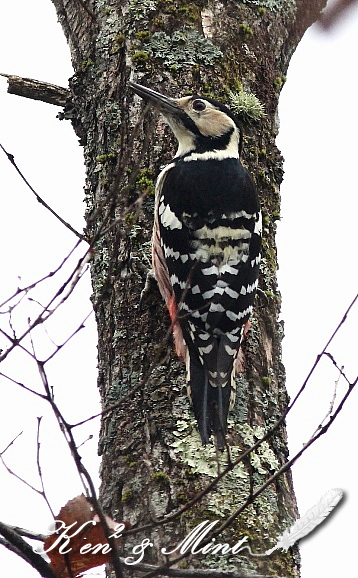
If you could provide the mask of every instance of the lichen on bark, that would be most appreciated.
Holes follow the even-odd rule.
[[[274,424],[287,406],[281,351],[282,327],[278,320],[280,299],[276,278],[275,223],[280,213],[279,185],[282,179],[282,159],[276,147],[278,97],[292,53],[306,28],[314,21],[326,1],[292,0],[200,0],[185,3],[178,0],[92,0],[89,4],[95,20],[77,2],[52,0],[69,43],[75,72],[70,84],[74,109],[73,124],[84,150],[86,168],[87,234],[94,235],[107,215],[106,233],[96,242],[92,265],[93,301],[98,327],[98,382],[104,409],[142,384],[135,394],[125,399],[119,408],[103,416],[101,433],[102,475],[101,500],[107,512],[115,519],[128,521],[137,528],[176,510],[208,484],[215,474],[216,456],[212,446],[202,449],[185,390],[185,369],[175,356],[170,339],[157,353],[169,326],[169,318],[155,285],[145,303],[140,306],[140,297],[150,265],[150,242],[154,202],[153,183],[160,166],[171,159],[176,148],[168,127],[160,120],[154,125],[151,112],[134,140],[130,140],[142,105],[126,87],[129,78],[174,96],[198,92],[227,102],[231,93],[252,93],[264,107],[266,117],[243,119],[245,131],[243,162],[253,176],[260,194],[264,218],[264,240],[259,292],[251,329],[243,347],[245,370],[237,379],[238,398],[230,419],[228,441],[236,458]],[[282,425],[269,440],[227,475],[209,495],[173,523],[142,532],[123,541],[124,551],[148,537],[154,543],[145,560],[152,563],[166,562],[160,549],[178,544],[192,527],[206,519],[223,521],[244,502],[253,484],[256,489],[287,460],[288,450],[285,429]],[[252,548],[261,551],[270,547],[297,515],[290,473],[285,473],[266,489],[225,531],[219,541],[235,544],[242,536],[248,536]],[[276,553],[267,558],[191,556],[186,563],[189,567],[211,567],[282,576],[297,576],[300,568],[295,548],[286,554]],[[189,49],[188,59],[182,56]]]

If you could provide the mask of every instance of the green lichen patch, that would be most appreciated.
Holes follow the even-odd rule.
[[[149,53],[146,51],[137,51],[133,53],[132,58],[132,63],[138,65],[136,66],[141,66],[145,65],[148,60],[149,56]]]
[[[159,471],[152,474],[152,480],[157,483],[168,483],[169,481],[169,479],[168,475],[164,472]]]
[[[100,155],[96,157],[96,161],[99,163],[104,164],[110,161],[117,158],[117,154],[115,153],[110,153],[106,154]]]
[[[159,59],[165,62],[166,66],[178,69],[181,69],[186,66],[194,66],[200,64],[207,66],[213,65],[222,55],[221,50],[210,41],[194,30],[183,28],[174,32],[172,36],[168,36],[165,32],[158,32],[154,33],[148,45],[154,58]]]
[[[264,108],[264,106],[260,101],[253,93],[244,91],[234,92],[230,91],[229,96],[230,106],[234,113],[241,117],[244,121],[249,122],[255,122],[265,117],[266,115]]]
[[[80,66],[83,73],[87,71],[89,67],[93,66],[94,64],[93,60],[89,58],[82,61]]]
[[[116,34],[114,37],[112,44],[110,48],[110,54],[115,54],[122,48],[125,43],[125,36],[122,34]]]
[[[138,30],[135,35],[137,39],[141,41],[142,42],[147,42],[151,37],[151,32],[148,30]]]
[[[154,172],[149,169],[144,169],[139,171],[135,183],[136,186],[139,190],[147,195],[154,195],[155,191]]]
[[[129,11],[133,20],[144,22],[148,22],[148,21],[151,16],[151,14],[157,10],[157,2],[154,0],[130,0],[129,5]]]
[[[284,75],[282,75],[278,77],[274,80],[274,86],[278,89],[279,89],[284,85],[286,81],[286,76]]]
[[[240,23],[239,25],[239,29],[242,34],[247,38],[248,38],[254,35],[252,28],[246,23]]]
[[[133,499],[134,495],[134,493],[132,489],[129,489],[122,492],[122,500],[121,498],[122,503],[126,503]]]

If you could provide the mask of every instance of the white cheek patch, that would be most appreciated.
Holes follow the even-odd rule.
[[[232,139],[236,141],[236,148],[239,137],[238,129],[233,120],[229,118],[226,114],[210,105],[208,105],[206,110],[198,114],[197,112],[189,113],[192,119],[195,123],[203,136],[220,136],[227,133],[231,130],[232,132]]]

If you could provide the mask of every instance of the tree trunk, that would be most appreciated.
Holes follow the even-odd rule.
[[[70,46],[75,73],[70,82],[71,102],[65,109],[83,146],[87,173],[86,188],[88,235],[93,237],[105,222],[94,248],[92,268],[93,300],[98,326],[98,380],[104,410],[139,386],[116,410],[103,415],[100,449],[103,456],[101,497],[106,512],[118,521],[125,520],[136,529],[178,509],[216,478],[217,460],[213,445],[202,448],[191,408],[185,392],[185,369],[175,355],[171,340],[164,341],[170,320],[155,284],[140,306],[140,297],[150,265],[150,243],[154,202],[154,181],[160,166],[171,159],[176,148],[171,133],[162,121],[147,115],[136,137],[132,139],[141,104],[125,84],[130,79],[175,97],[196,92],[228,103],[230,90],[240,100],[243,91],[254,94],[264,107],[265,117],[254,98],[242,114],[245,130],[243,160],[257,184],[264,217],[263,255],[258,296],[251,326],[243,347],[244,370],[237,379],[237,402],[230,416],[228,438],[234,460],[274,424],[287,406],[284,371],[281,361],[282,326],[278,321],[280,299],[276,279],[275,221],[279,218],[280,205],[279,188],[282,177],[282,159],[276,147],[278,97],[292,53],[307,27],[316,19],[326,0],[266,0],[182,2],[178,0],[52,0]],[[132,546],[149,537],[154,546],[147,549],[145,561],[156,564],[167,561],[160,548],[174,548],[193,527],[205,520],[224,522],[239,506],[287,460],[286,432],[283,425],[244,463],[238,465],[218,483],[214,490],[174,522],[131,535],[122,546],[128,556]],[[289,471],[276,479],[222,534],[219,541],[233,545],[247,535],[253,551],[262,552],[276,544],[276,538],[298,515]],[[300,565],[296,548],[287,553],[277,552],[268,557],[193,555],[181,563],[181,567],[231,569],[245,573],[297,576]],[[219,458],[225,466],[226,453]]]

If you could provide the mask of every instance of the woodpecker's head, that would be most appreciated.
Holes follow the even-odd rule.
[[[135,93],[153,105],[162,114],[173,131],[179,143],[177,156],[183,156],[192,153],[208,158],[223,158],[234,157],[238,158],[241,151],[242,139],[241,129],[236,118],[232,112],[221,103],[214,100],[196,95],[176,99],[165,96],[153,90],[130,81],[129,85]]]

